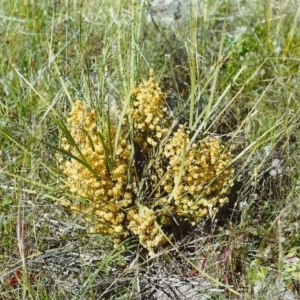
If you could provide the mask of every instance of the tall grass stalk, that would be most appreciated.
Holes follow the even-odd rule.
[[[190,108],[189,121],[189,128],[192,129],[194,117],[195,104],[196,100],[196,93],[197,85],[196,87],[197,80],[197,76],[198,72],[196,72],[198,69],[198,62],[197,55],[198,51],[197,46],[197,31],[198,27],[197,24],[196,19],[198,15],[197,10],[197,1],[190,1],[190,16],[189,31],[189,35],[188,54],[189,59],[190,79],[190,95],[189,104]]]

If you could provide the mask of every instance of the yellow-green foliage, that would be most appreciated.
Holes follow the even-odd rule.
[[[84,157],[85,164],[71,157],[64,159],[60,157],[61,168],[66,176],[64,187],[77,196],[87,198],[89,202],[72,203],[64,199],[63,204],[69,206],[73,211],[83,213],[85,217],[92,225],[91,231],[107,234],[115,234],[121,237],[131,233],[138,236],[141,244],[152,254],[155,247],[164,243],[166,239],[163,229],[172,222],[172,217],[195,224],[203,218],[215,214],[218,208],[228,201],[227,195],[233,182],[233,170],[230,166],[231,155],[221,143],[220,139],[215,137],[208,137],[199,142],[195,142],[190,145],[189,132],[183,125],[167,138],[167,134],[170,130],[164,96],[155,80],[151,69],[149,80],[145,81],[135,90],[131,107],[128,110],[128,120],[132,123],[123,126],[119,139],[117,149],[110,149],[115,145],[116,129],[112,123],[102,129],[98,125],[95,111],[86,107],[82,101],[76,101],[67,120],[69,132],[78,147],[71,146],[70,139],[64,138],[61,144],[62,148],[78,158]],[[143,173],[144,178],[138,178],[134,168],[140,163],[139,157],[151,161],[148,171]],[[145,155],[133,155],[133,151],[127,130],[130,126],[133,131],[133,144],[139,145],[137,149]],[[144,188],[148,190],[143,193],[139,191]],[[147,182],[147,187],[143,186],[143,182]]]

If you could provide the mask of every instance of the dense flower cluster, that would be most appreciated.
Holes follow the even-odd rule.
[[[60,157],[61,169],[66,176],[65,187],[72,193],[81,197],[88,199],[88,202],[80,201],[80,204],[74,204],[66,200],[62,204],[70,206],[72,210],[83,213],[87,220],[91,220],[94,225],[90,230],[108,234],[120,233],[126,233],[128,229],[124,226],[126,214],[122,211],[132,203],[132,194],[128,188],[128,175],[131,153],[131,148],[129,143],[124,134],[120,137],[117,150],[113,154],[110,146],[114,144],[116,129],[112,123],[104,128],[97,128],[96,112],[87,108],[82,101],[76,101],[71,111],[70,116],[67,121],[69,128],[70,137],[63,137],[61,144],[62,148],[74,156],[66,160]]]
[[[65,200],[64,204],[70,206],[73,211],[83,213],[88,221],[93,224],[92,231],[107,234],[117,234],[120,238],[130,232],[139,237],[140,243],[153,254],[154,248],[165,243],[167,234],[164,230],[174,219],[195,224],[203,218],[215,214],[219,207],[228,201],[227,196],[233,183],[233,169],[230,165],[231,159],[231,154],[221,143],[220,138],[210,137],[190,144],[190,132],[182,125],[168,137],[170,130],[164,96],[155,80],[151,69],[149,80],[145,81],[135,90],[132,103],[127,113],[130,124],[123,124],[117,145],[115,150],[116,129],[114,125],[110,123],[103,127],[98,125],[95,111],[89,109],[80,101],[76,101],[67,121],[69,128],[69,136],[62,139],[61,147],[72,155],[64,159],[60,156],[61,168],[66,176],[65,187],[72,193],[88,200],[75,203]],[[149,160],[140,176],[136,171],[136,166],[140,163],[139,158]],[[134,131],[129,134],[127,128],[131,128]],[[139,156],[138,151],[144,154]],[[131,142],[128,137],[132,138]]]
[[[133,126],[135,133],[134,141],[140,144],[143,151],[148,150],[150,146],[156,147],[166,132],[168,127],[168,122],[166,116],[167,109],[165,104],[164,95],[155,80],[153,74],[152,68],[150,71],[150,76],[149,80],[142,82],[138,88],[134,92],[134,100],[131,108],[129,108],[128,113],[132,118],[134,123]]]
[[[129,228],[133,233],[139,237],[140,242],[145,248],[149,250],[150,254],[153,254],[153,248],[157,247],[165,242],[165,237],[161,230],[160,225],[161,225],[160,220],[160,215],[159,211],[155,211],[151,209],[144,205],[138,204],[136,208],[129,210],[128,214],[129,224]]]
[[[194,224],[204,217],[214,215],[218,208],[228,201],[227,195],[233,183],[233,169],[229,167],[231,160],[231,155],[221,144],[219,138],[207,138],[191,145],[190,149],[187,149],[189,142],[189,131],[185,130],[184,126],[180,126],[174,134],[160,151],[158,156],[160,159],[156,161],[156,166],[157,175],[154,179],[160,182],[160,195],[164,192],[167,196],[175,189],[172,199],[161,198],[156,204],[166,205],[173,215],[186,220]],[[175,185],[176,180],[180,180],[178,186]],[[187,150],[184,158],[184,147]],[[166,166],[166,171],[162,170]]]

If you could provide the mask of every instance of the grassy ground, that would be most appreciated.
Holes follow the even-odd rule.
[[[0,252],[0,299],[156,299],[164,299],[158,290],[159,285],[174,298],[174,279],[183,286],[192,278],[196,283],[188,289],[194,290],[204,282],[212,285],[201,290],[203,299],[298,299],[300,294],[299,227],[300,190],[299,167],[299,62],[300,52],[299,19],[300,7],[293,1],[205,1],[191,1],[190,13],[166,25],[154,10],[149,22],[145,16],[149,9],[147,1],[129,1],[45,1],[3,0],[0,5],[1,38],[0,51]],[[190,127],[193,137],[220,136],[223,142],[234,154],[232,162],[235,170],[235,181],[229,196],[230,200],[216,215],[179,234],[170,243],[155,250],[156,257],[149,257],[134,235],[129,235],[114,249],[110,236],[88,233],[89,224],[79,215],[62,206],[59,199],[74,196],[61,188],[65,179],[55,155],[63,134],[62,127],[75,100],[82,99],[97,111],[99,117],[103,112],[103,102],[122,109],[139,82],[148,78],[150,66],[167,97],[169,113],[174,115],[176,121]],[[199,295],[187,299],[201,299]],[[220,290],[212,290],[216,284]]]

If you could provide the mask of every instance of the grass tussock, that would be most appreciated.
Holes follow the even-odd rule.
[[[88,3],[73,1],[4,1],[0,5],[0,17],[2,40],[0,47],[0,253],[0,299],[174,299],[183,294],[190,299],[247,299],[299,299],[299,293],[299,156],[299,48],[299,5],[291,1],[192,1],[177,8],[170,3],[160,7],[159,1],[92,1]]]

